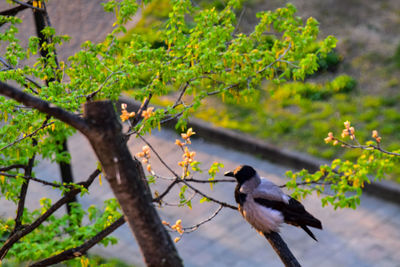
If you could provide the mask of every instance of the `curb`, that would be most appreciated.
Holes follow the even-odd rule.
[[[279,148],[271,144],[264,141],[245,134],[219,127],[214,126],[209,123],[203,121],[192,117],[188,123],[188,126],[194,128],[198,135],[207,140],[245,153],[250,153],[277,164],[294,168],[298,170],[305,169],[311,172],[318,170],[320,165],[329,164],[329,162],[295,151]],[[372,181],[371,184],[365,185],[364,192],[371,195],[400,205],[400,184],[385,180],[377,182]],[[137,111],[141,103],[126,97],[121,97],[119,101],[127,104],[129,110]],[[168,123],[167,127],[174,128],[174,123]]]

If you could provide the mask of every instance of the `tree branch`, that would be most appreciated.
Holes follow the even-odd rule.
[[[46,181],[45,180],[34,177],[27,176],[23,176],[14,174],[10,174],[2,172],[0,172],[0,176],[4,176],[12,178],[22,178],[26,180],[30,180],[41,183],[41,184],[50,186],[58,188],[62,187],[62,185]],[[67,188],[69,187],[67,186],[66,186]]]
[[[82,188],[75,188],[67,192],[65,196],[60,199],[54,204],[44,213],[40,216],[31,224],[17,231],[8,238],[0,249],[0,261],[4,259],[9,249],[17,242],[22,238],[33,231],[38,227],[49,217],[61,207],[82,191]],[[81,183],[85,188],[88,188],[94,180],[101,172],[100,170],[96,169],[89,177],[85,182]]]
[[[386,150],[381,148],[380,143],[377,144],[379,145],[361,145],[357,140],[353,134],[354,138],[354,140],[358,143],[357,145],[353,145],[337,138],[332,139],[335,140],[336,140],[340,143],[345,147],[349,148],[367,150],[377,150],[385,154],[396,156],[400,156],[400,153],[392,152]]]
[[[98,93],[102,90],[108,81],[113,75],[117,73],[121,73],[121,71],[116,71],[118,72],[113,72],[109,74],[99,87],[98,89],[85,96],[85,97],[87,101],[87,102],[92,101],[92,100],[97,94]]]
[[[8,70],[15,70],[15,68],[7,62],[4,58],[0,57],[0,61],[7,69]],[[36,87],[39,89],[43,88],[42,87],[42,86],[32,79],[24,75],[23,76],[25,79],[27,81],[31,83]],[[37,95],[39,93],[33,89],[34,88],[29,87],[27,82],[26,83],[25,81],[24,86],[29,89],[34,93]],[[21,75],[20,73],[19,75]]]
[[[198,194],[204,197],[205,197],[211,201],[219,204],[224,207],[226,207],[230,208],[234,210],[238,210],[238,208],[237,207],[232,205],[218,200],[208,196],[196,188],[194,187],[184,180],[179,180],[186,185],[192,190]]]
[[[103,230],[80,246],[61,252],[61,253],[30,265],[32,267],[47,266],[59,263],[63,261],[71,259],[82,256],[86,252],[91,248],[102,240],[110,234],[115,230],[125,223],[125,219],[122,215],[120,218]]]
[[[181,100],[187,89],[190,84],[190,79],[189,82],[188,80],[182,88],[180,93],[173,106],[171,107],[173,108],[177,107],[181,101]]]
[[[181,201],[174,203],[164,201],[161,203],[165,206],[168,206],[181,207],[191,202],[193,199],[197,194],[197,193],[193,191],[192,195],[187,198],[186,197],[184,201]]]
[[[29,134],[22,137],[7,145],[1,148],[0,147],[0,151],[1,151],[18,143],[25,139],[29,138],[35,135],[36,133],[50,125],[54,124],[54,122],[49,123],[47,124],[48,119],[49,121],[49,117],[46,117],[46,118],[42,124],[41,127],[37,128],[36,130]]]
[[[24,7],[39,11],[45,11],[41,8],[35,7],[32,5],[32,1],[28,1],[27,3],[17,0],[11,0],[14,2],[22,6],[26,6]]]
[[[188,227],[183,227],[184,233],[190,233],[196,230],[202,225],[210,221],[216,216],[217,216],[220,211],[221,211],[224,206],[222,205],[220,205],[218,209],[208,218],[195,225]]]
[[[289,249],[287,245],[277,232],[271,232],[269,233],[264,233],[264,235],[271,245],[282,261],[286,267],[299,267],[301,266]]]
[[[146,143],[156,156],[165,167],[174,175],[176,179],[179,179],[180,177],[175,171],[170,168],[154,148],[145,138],[138,133],[137,135],[141,138],[142,141]]]
[[[50,216],[56,211],[64,204],[69,202],[73,197],[81,192],[81,189],[74,189],[70,191],[69,191],[64,197],[59,200],[53,205],[43,214],[36,220],[31,224],[16,232],[7,239],[3,246],[0,250],[0,260],[3,260],[7,253],[10,248],[23,237],[30,233],[38,227]]]
[[[0,14],[2,16],[14,16],[18,14],[19,12],[24,10],[28,8],[26,5],[21,5],[5,10],[1,11]],[[32,1],[28,1],[27,4],[31,4]]]
[[[21,221],[25,205],[25,201],[29,184],[30,179],[26,179],[28,180],[25,180],[21,187],[20,192],[17,210],[17,214],[16,215],[14,228],[11,235],[17,231],[21,226]],[[32,173],[32,171],[35,159],[35,153],[29,160],[28,164],[25,169],[24,176],[29,177],[31,177]],[[37,142],[34,138],[32,146],[36,146]]]
[[[235,182],[233,183],[238,182],[232,179],[222,179],[206,180],[202,180],[191,178],[187,178],[184,180],[188,182],[203,183],[212,183],[229,182]]]
[[[8,171],[14,169],[24,169],[28,166],[21,164],[15,164],[5,167],[0,168],[0,171]]]
[[[159,195],[159,196],[153,199],[153,202],[157,202],[161,204],[162,198],[166,196],[175,185],[179,183],[179,180],[177,179],[175,179],[165,190],[164,192]]]
[[[161,195],[154,199],[153,198],[153,202],[160,202],[163,197],[168,194],[175,184],[183,182],[186,185],[196,193],[199,194],[213,202],[217,203],[225,207],[228,207],[232,209],[237,210],[237,207],[210,197],[200,191],[196,188],[190,185],[188,182],[202,182],[201,180],[191,179],[181,179],[179,175],[169,167],[157,152],[147,140],[139,134],[138,135],[149,147],[155,154],[156,156],[161,162],[175,177],[175,179],[167,188]],[[234,180],[229,180],[229,182],[233,181]],[[208,181],[203,181],[206,182],[210,182]]]
[[[29,107],[32,107],[43,113],[47,114],[64,122],[70,125],[80,131],[87,136],[89,128],[86,122],[81,118],[76,115],[43,100],[37,97],[32,96],[3,82],[0,82],[0,94],[11,98]]]
[[[135,115],[130,121],[129,119],[130,125],[128,132],[129,131],[130,131],[138,124],[141,119],[143,111],[146,109],[147,109],[148,105],[149,104],[153,94],[149,93],[149,96],[144,100],[139,109]],[[128,136],[130,136],[129,134]]]

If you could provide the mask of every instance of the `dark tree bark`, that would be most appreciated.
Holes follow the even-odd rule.
[[[26,197],[30,180],[28,179],[23,182],[23,183],[21,187],[18,204],[16,217],[15,220],[15,224],[14,229],[12,232],[13,234],[16,230],[17,232],[21,226],[21,223],[24,210],[25,206]],[[27,165],[25,168],[24,176],[27,177],[31,177],[35,159],[35,153],[29,160]],[[37,143],[36,139],[32,139],[32,145],[36,147]]]
[[[44,35],[42,32],[42,30],[46,27],[45,18],[44,12],[35,10],[32,10],[35,24],[37,36],[39,37],[39,44],[41,48],[42,46],[42,45],[46,40]],[[48,49],[41,49],[40,47],[39,51],[42,57],[46,57],[48,53],[47,50]]]
[[[126,144],[126,138],[122,131],[122,127],[117,118],[111,101],[90,102],[85,105],[84,119],[61,108],[52,105],[45,101],[21,91],[5,83],[0,82],[0,94],[8,97],[62,121],[82,132],[88,139],[97,155],[107,179],[116,197],[120,204],[126,220],[134,234],[143,254],[147,266],[154,267],[179,267],[183,265],[173,242],[163,225],[153,204],[151,193],[147,185],[143,170],[139,161],[133,159]]]
[[[2,16],[15,16],[20,12],[30,7],[22,5],[21,5],[5,10],[1,11],[0,14]],[[31,1],[29,1],[28,3],[30,6],[31,2]],[[0,26],[2,25],[1,23]]]
[[[146,181],[141,163],[137,160],[133,159],[126,144],[126,137],[121,133],[122,128],[116,116],[113,105],[110,101],[98,101],[86,103],[84,109],[84,118],[89,125],[90,130],[87,136],[94,150],[102,165],[102,169],[114,193],[120,204],[126,219],[131,228],[142,251],[147,266],[157,267],[166,266],[176,267],[183,266],[182,262],[170,237],[166,230],[162,224],[157,212],[152,203],[152,196]]]
[[[63,162],[59,162],[59,165],[61,177],[63,183],[72,183],[74,182],[72,170],[72,167],[70,163]],[[62,148],[57,152],[62,153],[64,152],[69,153],[69,152],[67,144],[67,139],[66,139],[62,141]],[[68,214],[71,214],[71,207],[70,203],[78,202],[77,196],[74,196],[70,202],[66,206]]]
[[[42,57],[46,58],[48,55],[48,50],[41,47],[44,42],[51,42],[51,40],[46,39],[42,32],[42,31],[50,22],[46,9],[45,3],[42,3],[44,10],[42,11],[36,10],[32,10],[36,29],[37,36],[39,37],[39,45],[40,47],[39,51]],[[74,182],[71,164],[66,162],[58,162],[60,171],[61,179],[63,183],[72,183]],[[67,144],[67,140],[66,138],[60,142],[61,147],[58,151],[58,153],[69,153]],[[71,200],[66,206],[68,214],[71,214],[71,207],[70,203],[78,202],[77,198],[75,195]],[[50,79],[45,81],[47,85],[56,79]],[[46,25],[46,15],[48,22]],[[57,62],[57,57],[56,60]],[[58,67],[58,62],[57,65]]]

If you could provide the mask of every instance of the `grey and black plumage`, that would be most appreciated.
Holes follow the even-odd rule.
[[[225,173],[225,176],[235,177],[238,183],[235,189],[235,199],[238,204],[239,211],[242,215],[255,229],[261,233],[279,232],[280,224],[285,223],[300,227],[317,242],[317,240],[312,232],[307,226],[322,229],[322,223],[308,212],[300,202],[284,193],[280,188],[271,182],[264,178],[260,178],[256,171],[251,166],[241,165],[233,171]]]

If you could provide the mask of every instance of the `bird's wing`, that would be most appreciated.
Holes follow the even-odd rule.
[[[285,222],[293,225],[302,227],[307,225],[315,228],[322,229],[321,222],[312,215],[306,211],[303,205],[298,201],[292,198],[289,199],[288,204],[282,201],[278,201],[270,199],[262,198],[258,197],[254,197],[254,201],[259,204],[266,207],[278,210],[283,214]]]
[[[310,237],[317,241],[314,235],[307,226],[310,226],[315,228],[322,229],[322,225],[321,222],[305,210],[303,205],[295,199],[291,198],[290,199],[288,204],[281,201],[270,200],[263,198],[254,198],[255,202],[265,207],[268,207],[272,209],[280,211],[282,213],[285,222],[292,225],[301,227]]]
[[[280,188],[273,183],[263,178],[262,178],[260,184],[253,190],[252,194],[253,198],[259,198],[263,199],[283,202],[287,204],[288,204],[290,197],[285,194]]]

